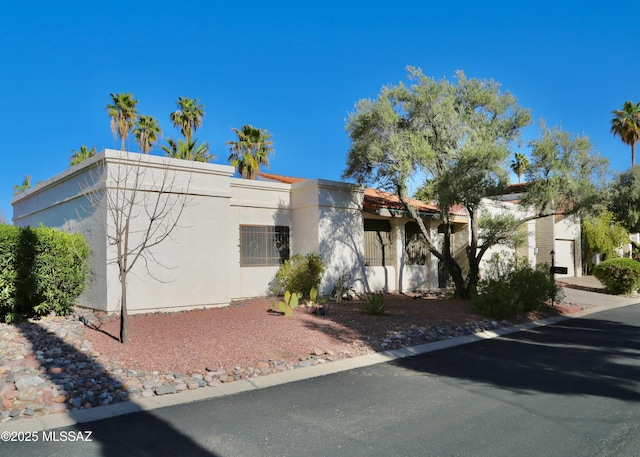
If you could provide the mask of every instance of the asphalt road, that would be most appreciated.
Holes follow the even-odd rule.
[[[628,306],[545,327],[387,363],[245,393],[82,424],[75,427],[37,433],[37,442],[0,442],[0,456],[200,456],[521,456],[640,456],[640,306]],[[71,438],[91,438],[90,442],[71,441],[61,432],[73,432]]]

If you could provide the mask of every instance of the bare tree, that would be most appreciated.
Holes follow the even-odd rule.
[[[107,259],[108,264],[117,264],[120,287],[120,343],[126,343],[128,339],[128,316],[127,297],[128,275],[138,263],[143,264],[149,276],[154,279],[160,281],[151,271],[150,264],[158,265],[164,268],[170,268],[159,261],[154,254],[154,249],[170,237],[176,228],[185,209],[190,204],[189,189],[192,180],[190,174],[186,181],[178,182],[176,169],[171,169],[167,159],[162,159],[166,163],[159,168],[156,157],[150,164],[150,156],[139,154],[120,152],[117,158],[106,156],[93,177],[93,184],[87,195],[94,210],[101,208],[106,209],[106,229],[108,245],[114,247],[115,255]]]

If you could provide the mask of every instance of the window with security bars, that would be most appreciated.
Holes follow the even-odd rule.
[[[266,226],[240,225],[240,266],[270,266],[283,264],[289,257],[289,227],[285,226]]]
[[[394,250],[393,250],[391,234],[391,226],[388,220],[364,219],[365,262],[366,266],[390,266],[395,264]]]
[[[408,222],[405,226],[405,263],[408,265],[425,265],[426,263],[428,251],[426,241],[417,223],[415,222]]]

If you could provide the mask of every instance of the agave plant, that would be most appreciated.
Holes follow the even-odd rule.
[[[385,309],[384,292],[377,292],[357,296],[360,300],[360,308],[363,313],[370,315],[380,315],[384,313]]]

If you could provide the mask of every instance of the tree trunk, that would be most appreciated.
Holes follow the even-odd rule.
[[[126,343],[128,340],[128,325],[127,302],[127,277],[130,266],[128,260],[129,250],[128,252],[129,240],[129,231],[131,216],[131,208],[130,208],[126,219],[121,241],[118,245],[119,259],[118,263],[120,270],[119,276],[121,284],[121,311],[120,334],[120,340],[122,344]]]
[[[467,207],[467,211],[469,215],[469,226],[471,233],[471,237],[469,245],[467,248],[467,258],[469,266],[469,272],[467,277],[466,294],[466,298],[470,298],[475,293],[477,284],[479,279],[479,267],[480,259],[478,255],[479,217],[475,207]]]
[[[397,190],[397,194],[404,207],[410,214],[419,227],[427,244],[428,249],[436,258],[442,262],[449,273],[456,289],[455,296],[461,298],[468,298],[469,295],[466,289],[462,269],[455,259],[451,255],[451,226],[450,222],[444,222],[446,229],[444,235],[444,240],[442,252],[439,252],[431,240],[428,232],[416,209],[406,202],[403,195],[403,191],[400,186]]]
[[[459,298],[465,299],[469,298],[469,294],[462,275],[462,271],[458,269],[452,269],[454,270],[448,268],[450,274],[455,286],[455,290],[454,297]]]
[[[464,298],[471,298],[474,293],[475,293],[479,279],[479,261],[476,259],[472,260],[471,258],[469,259],[470,265],[470,269],[467,280],[467,284],[465,290],[465,294]]]
[[[631,144],[632,154],[632,166],[636,165],[635,164],[635,150],[636,144],[634,143]]]
[[[452,231],[450,222],[445,222],[445,228],[442,252],[444,263],[454,283],[456,291],[455,292],[455,296],[459,298],[468,298],[467,296],[462,269],[451,253],[451,241]]]
[[[120,328],[120,342],[124,344],[128,341],[128,325],[127,302],[126,277],[126,274],[121,277],[121,305]]]

